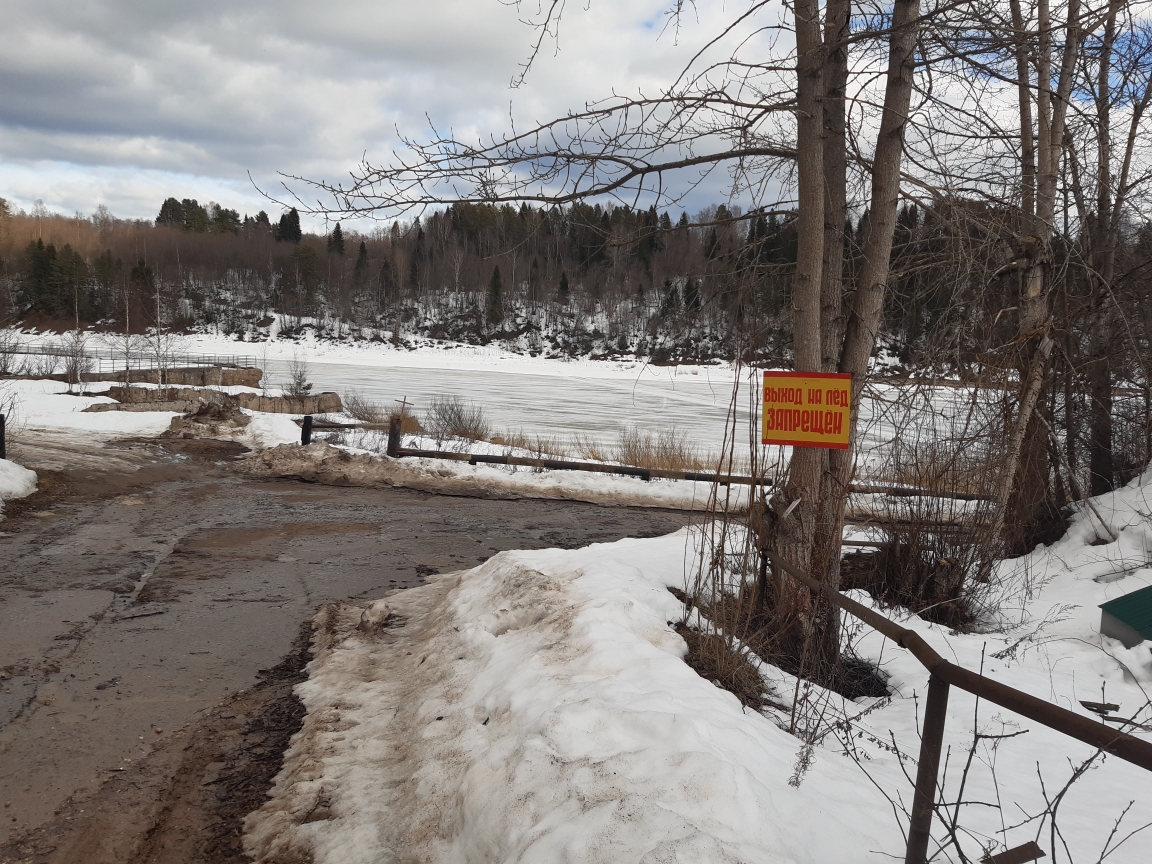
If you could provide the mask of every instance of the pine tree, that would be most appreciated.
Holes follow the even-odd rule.
[[[183,213],[183,230],[193,233],[206,233],[210,226],[210,219],[207,209],[200,205],[196,199],[183,199],[181,206]]]
[[[336,254],[342,256],[345,254],[345,242],[342,230],[340,224],[336,223],[333,231],[327,242],[327,249],[330,254]]]

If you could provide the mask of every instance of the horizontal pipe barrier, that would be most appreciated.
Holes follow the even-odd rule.
[[[604,463],[574,461],[505,455],[487,455],[438,450],[405,448],[397,446],[389,455],[395,458],[407,457],[432,458],[453,461],[466,461],[470,464],[492,464],[542,468],[554,470],[571,470],[641,477],[646,480],[657,478],[721,484],[772,486],[776,482],[771,478],[756,478],[746,475],[718,474],[711,472],[648,468]],[[852,484],[848,491],[858,494],[881,494],[893,497],[933,497],[967,501],[991,501],[995,496],[965,492],[940,492],[912,487]],[[391,424],[364,423],[341,423],[326,421],[312,421],[311,430],[391,430]]]

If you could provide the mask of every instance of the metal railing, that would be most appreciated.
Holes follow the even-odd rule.
[[[120,371],[126,369],[133,370],[154,369],[160,366],[167,369],[212,367],[231,368],[256,368],[257,357],[249,355],[203,354],[193,353],[168,353],[136,350],[127,352],[113,348],[84,347],[82,355],[93,364],[87,371],[99,373]],[[16,346],[5,348],[3,352],[12,355],[24,355],[54,357],[63,360],[72,355],[72,349],[62,346],[43,344],[31,346]]]
[[[943,658],[917,633],[903,627],[824,584],[811,575],[770,553],[761,551],[763,557],[836,606],[867,624],[910,652],[930,674],[913,803],[905,859],[906,864],[924,864],[927,855],[950,686],[954,686],[1147,770],[1152,772],[1152,742],[1145,741],[951,663]]]
[[[442,459],[452,461],[467,461],[470,465],[485,464],[507,465],[558,470],[570,470],[638,477],[646,481],[654,479],[667,479],[731,485],[775,486],[774,478],[687,470],[650,468],[613,463],[578,461],[507,455],[490,455],[438,450],[426,450],[401,447],[398,427],[394,439],[390,433],[387,455],[394,458],[409,457]],[[915,487],[865,484],[851,484],[848,491],[861,494],[882,494],[892,497],[936,497],[967,501],[992,500],[993,496],[977,493],[955,492],[919,489]],[[317,421],[309,417],[301,421],[308,431],[302,432],[301,444],[307,445],[311,440],[313,430],[391,430],[396,421],[387,424],[357,423],[335,423],[328,421]]]

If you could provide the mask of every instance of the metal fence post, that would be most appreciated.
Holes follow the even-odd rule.
[[[926,860],[932,822],[937,781],[949,691],[949,684],[935,675],[930,675],[915,790],[910,822],[905,862],[909,864],[923,864]]]
[[[398,458],[401,442],[402,418],[398,417],[391,418],[389,426],[388,439],[386,452],[389,457]]]
[[[312,415],[305,415],[303,419],[301,439],[301,445],[306,446],[311,443],[312,433],[313,419]]]

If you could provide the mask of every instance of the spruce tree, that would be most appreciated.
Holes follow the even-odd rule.
[[[297,244],[301,242],[302,236],[299,215],[295,207],[281,216],[275,233],[277,241],[287,242]]]
[[[336,223],[332,233],[327,242],[327,249],[330,254],[336,254],[342,256],[345,254],[345,242],[342,230],[339,223]]]
[[[366,280],[369,263],[366,242],[362,240],[359,246],[358,255],[356,262],[354,266],[353,277],[354,283],[359,286],[363,284]]]

